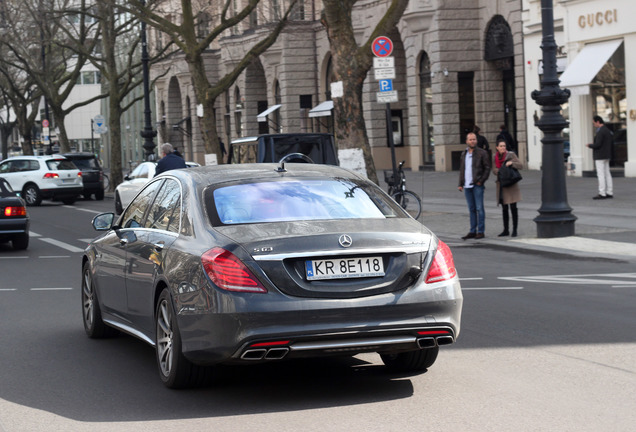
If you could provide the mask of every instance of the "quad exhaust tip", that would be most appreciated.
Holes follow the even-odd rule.
[[[250,361],[269,360],[280,360],[284,358],[289,352],[289,348],[285,347],[280,348],[260,349],[251,349],[246,351],[241,355],[241,359]]]

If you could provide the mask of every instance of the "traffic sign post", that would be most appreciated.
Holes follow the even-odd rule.
[[[386,103],[386,109],[387,131],[389,144],[391,151],[393,174],[394,181],[397,181],[398,176],[395,152],[395,145],[393,135],[393,127],[391,119],[391,114],[390,103],[398,101],[398,95],[396,90],[393,90],[393,85],[392,81],[395,77],[394,59],[390,56],[393,50],[393,42],[387,36],[380,36],[375,38],[372,44],[372,52],[375,56],[374,61],[374,69],[375,79],[379,81],[380,91],[376,93],[377,102]]]

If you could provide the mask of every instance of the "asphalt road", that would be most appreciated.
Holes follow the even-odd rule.
[[[166,390],[159,381],[152,348],[128,336],[99,341],[89,340],[83,332],[80,303],[80,255],[88,240],[95,235],[89,222],[96,213],[112,210],[113,201],[78,201],[73,207],[47,202],[40,208],[30,208],[33,235],[28,251],[16,252],[0,243],[0,432],[37,431],[350,431],[631,431],[636,420],[636,319],[636,269],[619,260],[588,259],[446,239],[454,254],[465,297],[461,336],[456,344],[442,348],[436,363],[426,373],[415,376],[387,375],[377,355],[368,354],[352,358],[282,363],[224,370],[224,380],[216,387],[182,391]]]

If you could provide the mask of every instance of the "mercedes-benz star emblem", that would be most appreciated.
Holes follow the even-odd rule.
[[[343,247],[350,247],[352,244],[352,239],[349,235],[345,234],[344,234],[339,237],[339,244]]]

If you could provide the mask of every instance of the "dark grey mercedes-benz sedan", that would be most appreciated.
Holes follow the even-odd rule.
[[[82,300],[84,328],[90,338],[103,338],[121,331],[137,337],[155,347],[160,379],[170,388],[194,386],[213,379],[216,364],[250,363],[330,355],[349,356],[365,352],[378,352],[387,367],[400,372],[421,372],[435,363],[440,345],[454,343],[460,331],[462,293],[450,249],[422,224],[412,218],[375,184],[354,173],[336,166],[301,164],[220,165],[170,171],[154,178],[142,189],[118,218],[111,212],[94,217],[93,228],[104,232],[87,247],[82,259]]]

